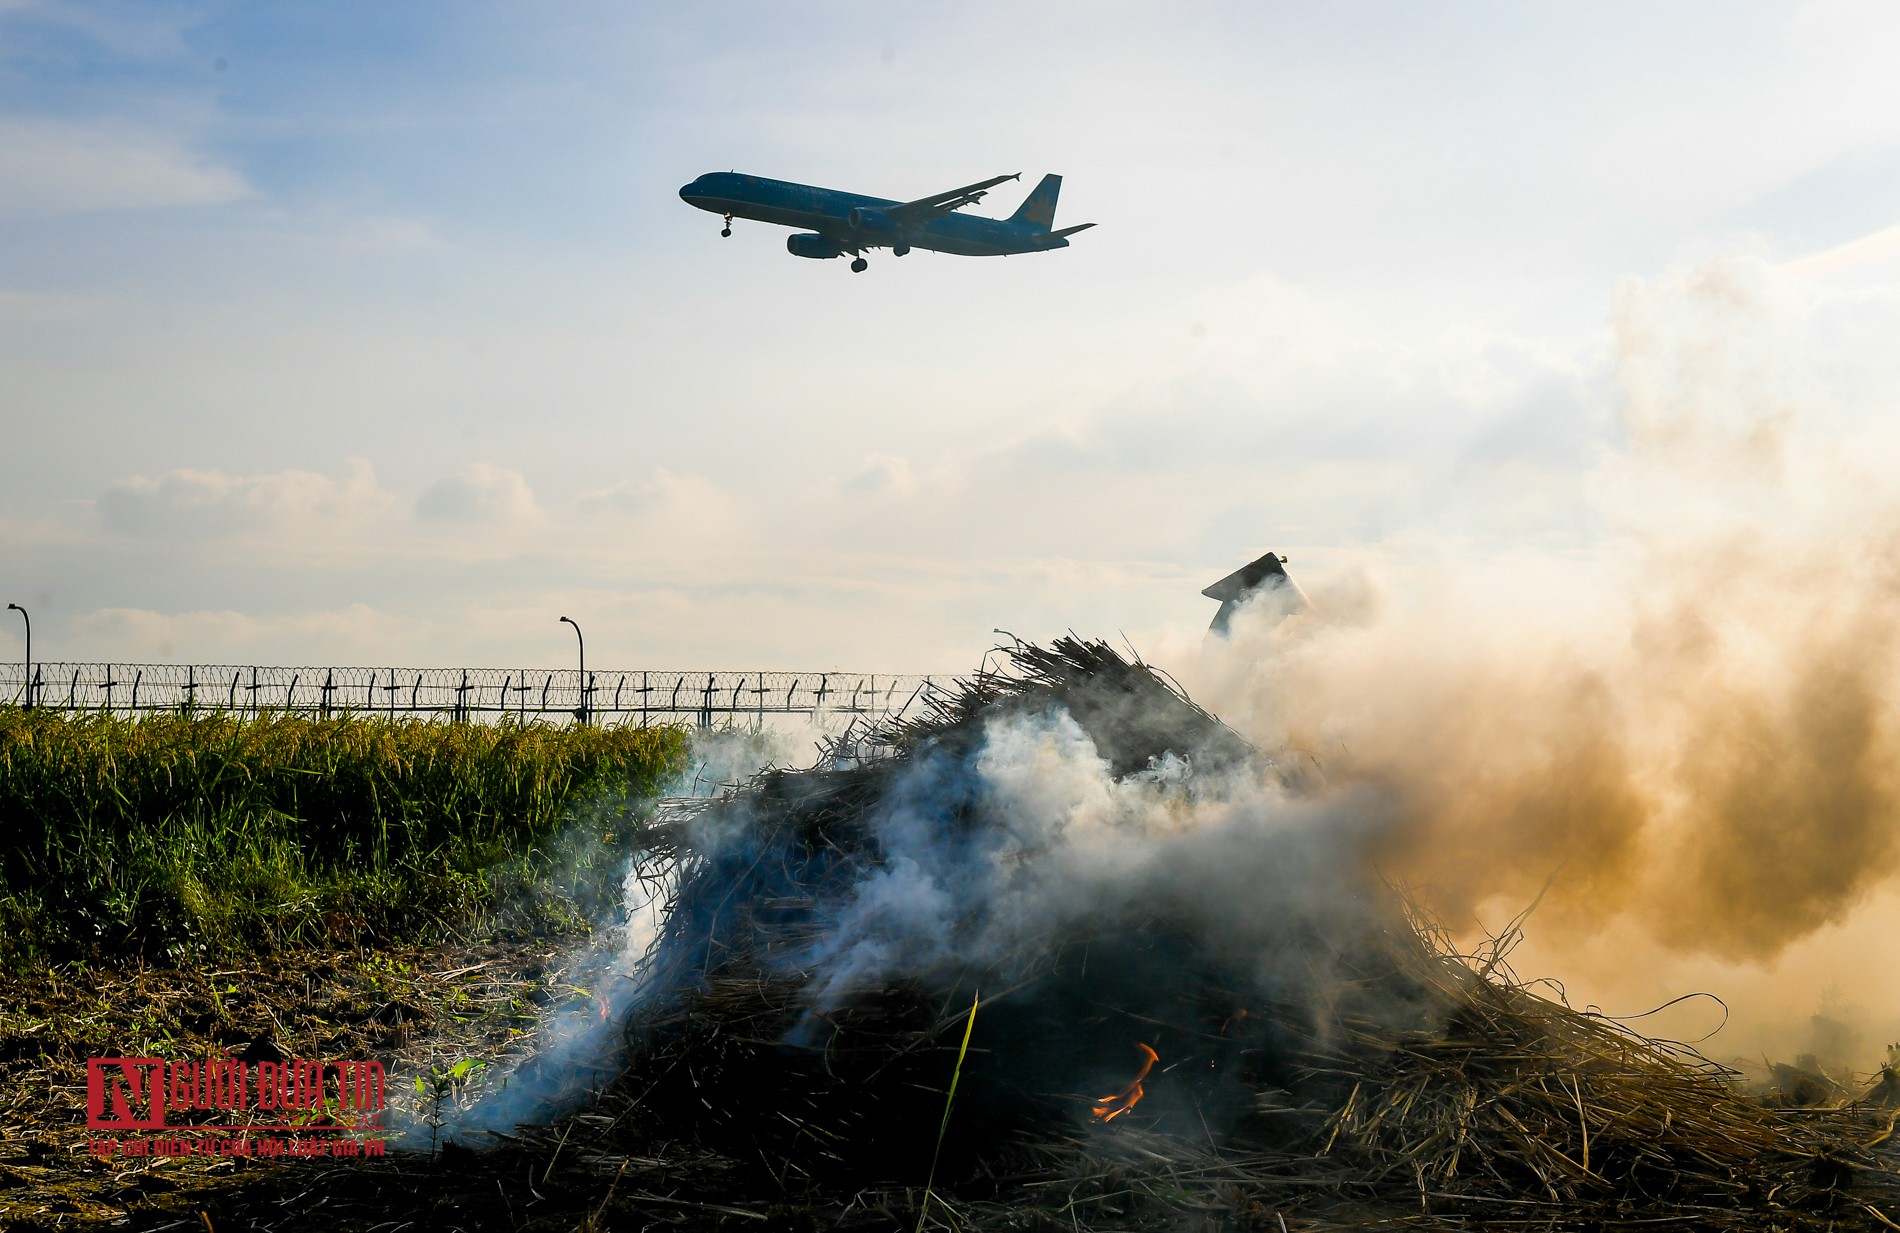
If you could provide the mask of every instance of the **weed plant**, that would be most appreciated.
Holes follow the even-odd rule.
[[[411,938],[505,908],[521,923],[577,924],[599,911],[654,794],[687,764],[687,740],[682,728],[560,727],[540,723],[460,724],[348,714],[327,719],[293,714],[164,714],[144,718],[0,707],[0,961],[12,964],[76,958],[192,960],[248,949]]]

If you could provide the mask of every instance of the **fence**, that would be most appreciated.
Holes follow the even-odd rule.
[[[884,717],[902,712],[928,690],[949,684],[949,677],[839,673],[620,671],[588,672],[583,683],[577,670],[431,669],[122,664],[50,662],[33,664],[30,679],[18,663],[0,667],[0,700],[58,709],[109,711],[124,714],[182,710],[291,711],[329,715],[347,712],[444,717],[459,721],[502,716],[574,718],[585,722],[694,722],[704,727],[775,715]]]

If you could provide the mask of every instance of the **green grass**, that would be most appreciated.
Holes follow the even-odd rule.
[[[191,958],[287,945],[396,940],[501,912],[531,923],[579,924],[602,908],[654,792],[686,765],[686,734],[679,728],[582,728],[529,724],[473,725],[349,716],[166,714],[141,719],[0,707],[0,960]]]

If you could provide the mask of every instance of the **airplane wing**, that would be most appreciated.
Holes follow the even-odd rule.
[[[1021,173],[996,177],[970,185],[900,204],[889,209],[888,213],[907,223],[920,223],[981,200],[991,188],[1006,181],[1019,179]]]

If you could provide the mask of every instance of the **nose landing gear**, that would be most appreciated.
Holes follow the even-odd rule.
[[[851,262],[850,269],[855,273],[863,273],[868,267],[868,261],[862,257],[857,257]]]
[[[724,225],[721,232],[722,237],[729,238],[732,234],[732,230],[731,225],[733,217],[731,213],[724,214]]]

